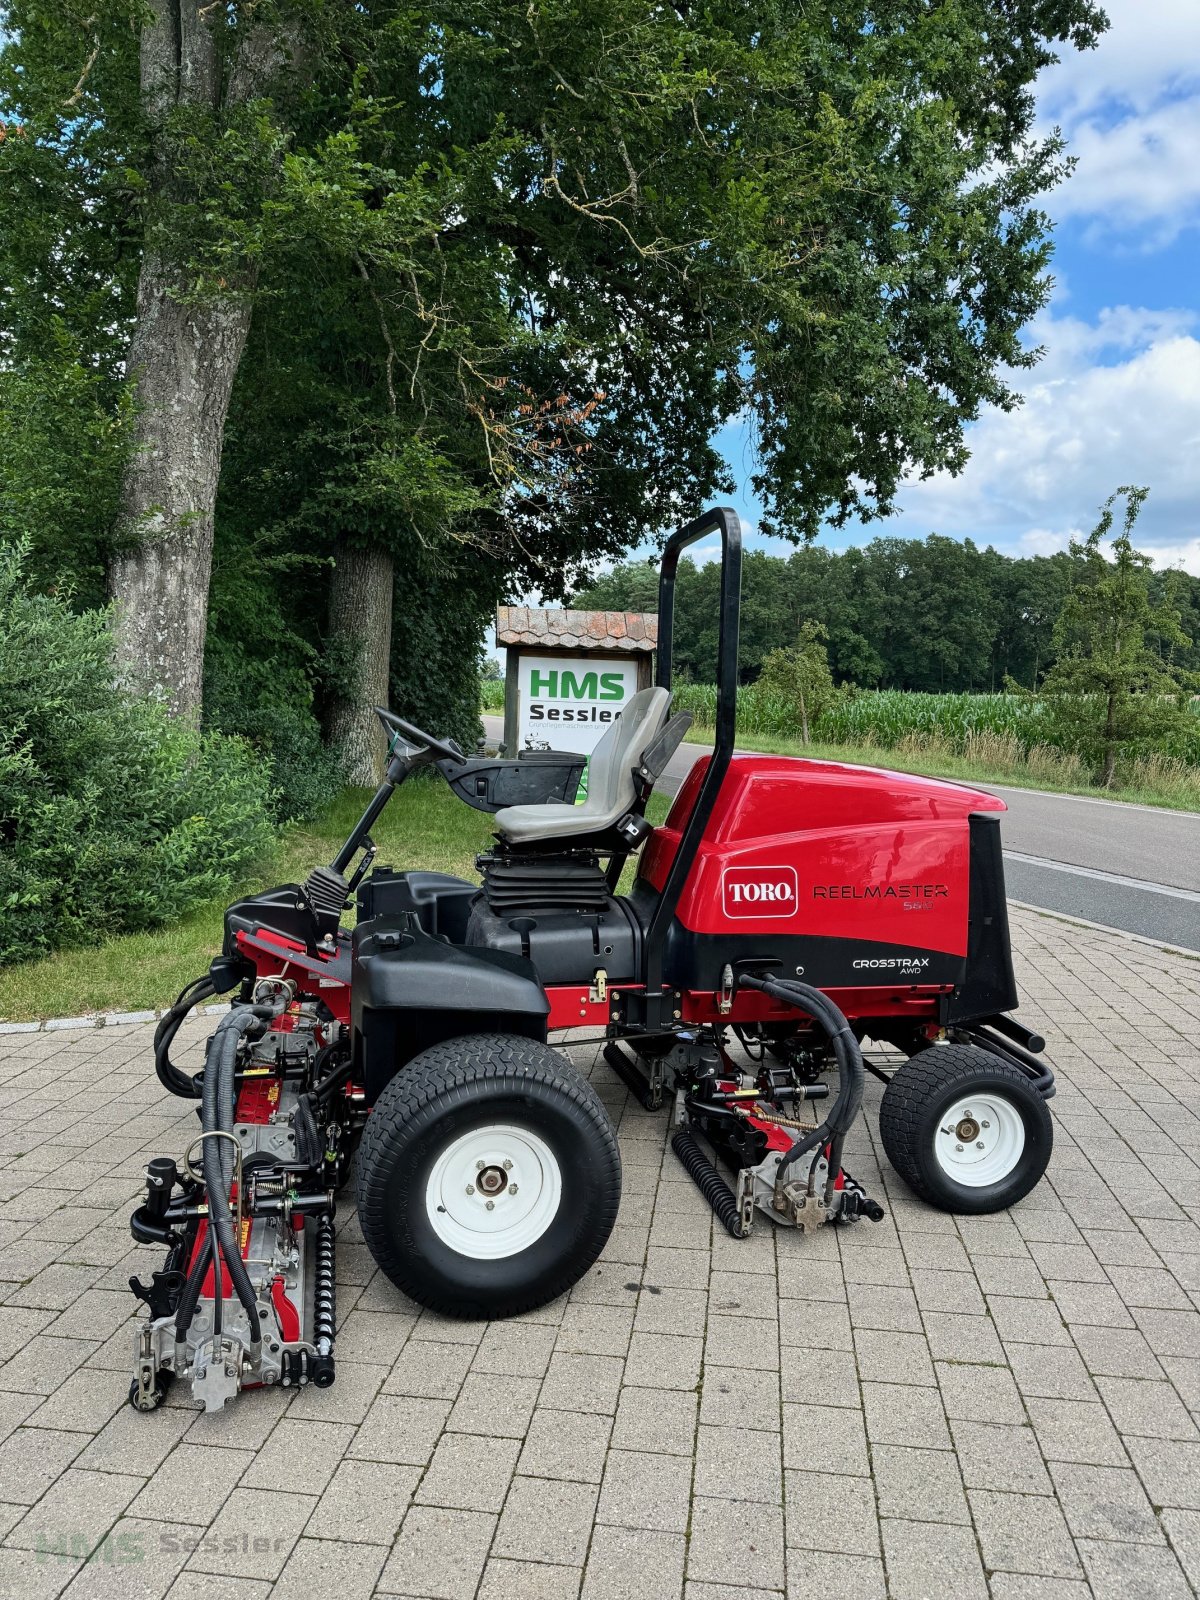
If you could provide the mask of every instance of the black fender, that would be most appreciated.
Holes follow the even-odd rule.
[[[529,959],[503,951],[451,944],[426,932],[414,916],[383,916],[356,927],[352,943],[351,1014],[355,1065],[363,1080],[369,1106],[388,1082],[410,1059],[435,1043],[469,1033],[504,1032],[545,1041],[550,1003]]]

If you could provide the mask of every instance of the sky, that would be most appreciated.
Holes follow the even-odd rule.
[[[1112,26],[1095,51],[1069,54],[1044,73],[1037,90],[1041,130],[1060,126],[1078,163],[1072,176],[1042,202],[1055,224],[1052,300],[1028,332],[1046,351],[1040,365],[1015,377],[1025,403],[1008,415],[989,408],[967,431],[971,460],[956,479],[944,474],[906,485],[891,519],[827,532],[821,541],[839,549],[884,533],[917,538],[933,532],[992,545],[1010,555],[1049,553],[1094,526],[1101,501],[1122,483],[1147,484],[1151,490],[1134,541],[1161,565],[1200,569],[1200,0],[1105,0]],[[736,480],[747,484],[754,464],[750,430],[737,422],[723,429],[718,442]],[[751,527],[762,511],[746,489],[733,503]],[[785,551],[788,545],[751,534],[750,546]]]

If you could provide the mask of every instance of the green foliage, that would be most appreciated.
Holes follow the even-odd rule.
[[[1190,731],[1188,714],[1182,702],[1185,675],[1176,663],[1163,655],[1161,646],[1185,650],[1192,642],[1182,631],[1180,613],[1171,593],[1156,602],[1151,592],[1151,560],[1132,546],[1132,530],[1149,490],[1124,485],[1106,499],[1097,525],[1084,542],[1073,542],[1070,549],[1079,569],[1055,627],[1056,660],[1042,685],[1057,738],[1093,762],[1105,786],[1113,785],[1118,755],[1152,751]],[[1112,531],[1114,502],[1125,497],[1123,528],[1112,541],[1110,560],[1102,547]]]
[[[44,342],[36,353],[14,353],[14,364],[0,369],[0,542],[23,542],[30,548],[29,578],[41,587],[52,587],[66,578],[81,603],[96,605],[103,601],[105,560],[117,514],[120,478],[129,447],[130,389],[122,382],[110,380],[90,366],[64,321],[56,316],[48,325]]]
[[[961,756],[984,740],[1010,744],[1023,755],[1044,746],[1075,753],[1074,727],[1094,728],[1101,709],[1095,699],[1076,707],[1077,722],[1064,714],[1067,707],[1051,707],[1050,699],[1028,694],[935,694],[906,691],[848,691],[836,696],[811,726],[812,739],[829,744],[890,749],[930,742]],[[791,695],[768,692],[761,681],[738,689],[737,725],[740,734],[755,739],[799,740],[803,735],[798,703]],[[1200,766],[1200,700],[1192,700],[1166,727],[1161,727],[1149,752],[1188,766]],[[715,723],[716,689],[712,684],[683,684],[673,692],[677,709],[691,711],[697,725],[707,729]]]
[[[173,721],[158,703],[133,697],[114,686],[106,615],[99,611],[73,613],[64,599],[31,593],[22,582],[23,549],[6,545],[0,548],[0,927],[0,963],[166,921],[229,887],[270,846],[271,832],[261,767],[244,743]]]
[[[826,644],[827,632],[822,624],[806,620],[801,626],[795,646],[773,650],[766,656],[757,686],[765,697],[777,698],[796,707],[803,743],[810,743],[810,728],[837,699],[830,671]]]
[[[820,545],[802,549],[785,558],[749,551],[743,565],[743,616],[740,663],[744,681],[756,678],[767,653],[792,637],[807,620],[826,628],[830,664],[836,682],[940,692],[999,689],[1008,679],[1033,689],[1055,656],[1054,625],[1073,582],[1084,573],[1080,553],[1015,559],[971,542],[932,536],[926,540],[883,538],[839,553]],[[679,567],[676,598],[676,672],[699,682],[715,681],[719,574],[715,563],[700,567],[685,559]],[[1147,640],[1160,658],[1187,671],[1200,671],[1200,579],[1180,572],[1153,574],[1149,590],[1156,606],[1166,599],[1183,614],[1188,643],[1173,631],[1168,639],[1148,627]],[[571,604],[596,608],[656,610],[657,568],[649,561],[622,563],[575,594]]]
[[[392,705],[399,715],[436,736],[454,738],[465,752],[472,753],[484,733],[479,718],[479,672],[478,643],[491,611],[492,601],[486,584],[474,588],[468,575],[463,574],[452,599],[439,584],[423,585],[420,573],[397,573],[391,672]]]

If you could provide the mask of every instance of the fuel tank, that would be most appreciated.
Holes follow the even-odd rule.
[[[746,754],[733,758],[682,893],[668,940],[665,977],[688,989],[719,984],[722,965],[742,959],[776,958],[784,970],[822,987],[929,985],[968,989],[982,962],[993,973],[995,998],[1012,994],[998,821],[1002,800],[964,785],[843,763]],[[646,843],[632,900],[645,906],[661,891],[707,767],[706,757],[693,767],[662,826]]]

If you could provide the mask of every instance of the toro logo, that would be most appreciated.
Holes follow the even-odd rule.
[[[797,871],[791,866],[758,866],[754,867],[732,867],[724,869],[722,881],[724,913],[728,918],[787,918],[795,914],[799,904]]]

